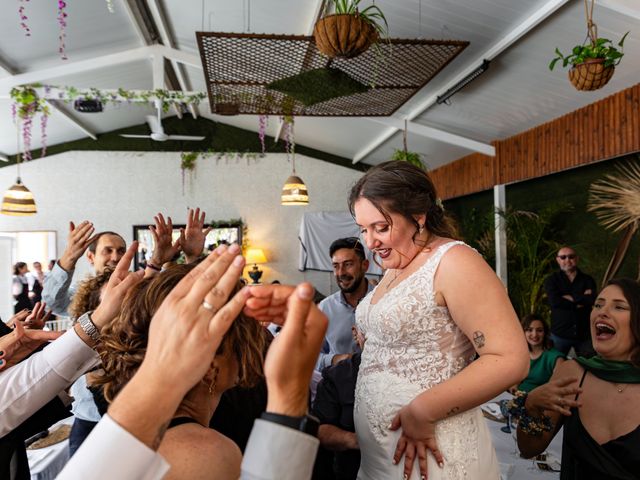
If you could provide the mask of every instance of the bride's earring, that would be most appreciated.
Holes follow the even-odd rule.
[[[213,377],[210,383],[208,388],[209,394],[213,394],[215,391],[219,369],[216,365],[213,370]]]
[[[419,228],[418,233],[421,234],[422,234],[425,228],[425,226],[424,225],[420,225]]]

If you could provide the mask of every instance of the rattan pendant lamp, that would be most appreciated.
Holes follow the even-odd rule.
[[[4,195],[0,212],[5,215],[14,216],[29,216],[37,214],[37,210],[33,194],[22,182],[20,176],[20,163],[19,140],[18,141],[18,151],[16,155],[17,177],[16,183],[7,190]],[[20,130],[18,127],[18,140]]]
[[[287,179],[282,189],[281,198],[281,204],[286,206],[307,205],[309,204],[309,197],[307,188],[303,180],[296,174],[295,163],[295,152],[292,155],[292,164],[293,168],[292,173]]]

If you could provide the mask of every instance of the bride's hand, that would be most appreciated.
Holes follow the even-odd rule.
[[[402,432],[395,451],[393,459],[394,464],[398,464],[404,455],[405,459],[404,468],[404,479],[410,479],[413,468],[414,462],[417,456],[422,480],[427,478],[427,451],[431,451],[434,456],[437,463],[442,468],[444,462],[444,458],[438,447],[435,432],[435,422],[416,416],[411,403],[401,409],[392,421],[391,428],[394,431],[402,428]]]

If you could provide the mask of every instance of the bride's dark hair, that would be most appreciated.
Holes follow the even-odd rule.
[[[453,221],[446,215],[440,201],[438,199],[434,185],[426,172],[419,168],[403,161],[390,161],[378,165],[368,170],[351,189],[348,201],[350,212],[355,218],[354,205],[360,197],[368,200],[378,209],[388,222],[392,225],[390,213],[397,213],[404,217],[416,227],[416,234],[420,227],[413,215],[426,215],[425,229],[431,234],[443,237],[457,239],[458,235]]]

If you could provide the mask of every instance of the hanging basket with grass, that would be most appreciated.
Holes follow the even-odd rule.
[[[571,82],[577,90],[586,91],[590,91],[599,89],[605,86],[609,81],[613,75],[615,68],[613,65],[605,66],[605,60],[602,58],[586,59],[583,63],[575,65],[569,70],[568,75]]]
[[[340,57],[351,58],[358,56],[364,52],[381,37],[388,38],[388,26],[385,16],[378,6],[374,4],[360,10],[359,5],[362,0],[329,0],[326,4],[326,10],[332,4],[334,8],[334,15],[324,15],[316,24],[314,28],[314,38],[319,51],[330,58]]]
[[[321,19],[316,23],[314,30],[314,36],[318,50],[325,55],[331,58],[339,57],[352,58],[357,56],[366,51],[378,38],[378,34],[373,26],[368,22],[357,16],[346,14],[337,15],[333,14]]]

